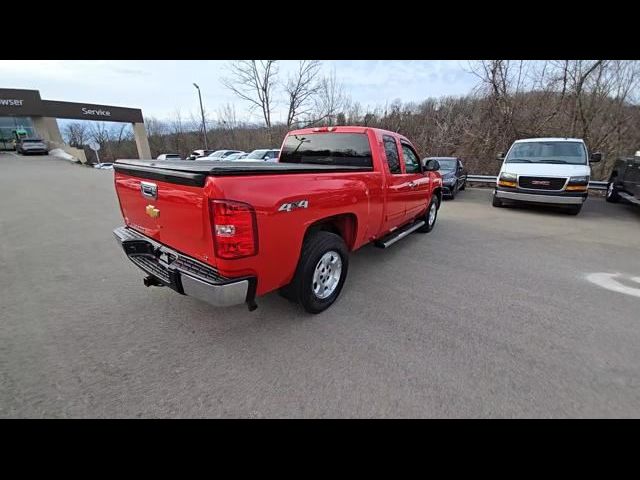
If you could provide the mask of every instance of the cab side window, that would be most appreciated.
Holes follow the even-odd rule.
[[[420,173],[421,171],[419,160],[417,155],[413,149],[408,145],[403,143],[402,145],[403,157],[404,155],[405,169],[406,173]]]
[[[394,137],[387,135],[383,135],[383,140],[385,152],[389,169],[391,174],[398,174],[402,173],[401,171],[398,148]]]

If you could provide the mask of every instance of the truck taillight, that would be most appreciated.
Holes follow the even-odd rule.
[[[240,202],[225,200],[209,200],[209,208],[214,241],[215,253],[218,258],[233,259],[251,256],[258,253],[258,243],[255,211],[250,205]]]

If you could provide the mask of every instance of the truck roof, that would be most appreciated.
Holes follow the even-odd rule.
[[[290,135],[295,135],[327,132],[348,133],[365,133],[370,130],[378,132],[382,134],[386,134],[395,136],[405,140],[411,143],[405,136],[397,132],[372,127],[362,126],[325,126],[321,127],[316,127],[293,130],[287,133]]]
[[[519,139],[514,142],[515,143],[537,142],[546,141],[563,141],[580,142],[585,143],[582,139],[577,138],[557,137],[543,137],[541,138],[535,138]]]

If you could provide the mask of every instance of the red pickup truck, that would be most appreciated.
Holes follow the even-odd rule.
[[[414,231],[426,233],[434,227],[442,195],[442,183],[436,159],[423,163],[408,139],[394,132],[358,126],[340,126],[296,130],[288,133],[284,140],[278,162],[171,161],[121,160],[115,161],[115,186],[125,224],[113,231],[128,258],[147,274],[145,286],[168,286],[181,294],[194,296],[217,306],[227,306],[246,302],[251,310],[256,308],[255,298],[277,289],[286,297],[301,304],[307,312],[318,313],[329,307],[339,295],[348,273],[348,253],[370,242],[385,248]]]

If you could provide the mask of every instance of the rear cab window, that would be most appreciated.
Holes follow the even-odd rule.
[[[281,150],[279,163],[301,163],[327,165],[364,167],[373,168],[372,155],[369,139],[366,133],[359,133],[324,132],[320,133],[296,134],[287,137]]]
[[[394,137],[389,135],[383,135],[383,141],[386,158],[390,173],[393,174],[400,174],[403,172],[401,170],[399,154],[396,141]]]

